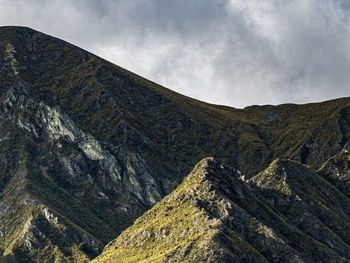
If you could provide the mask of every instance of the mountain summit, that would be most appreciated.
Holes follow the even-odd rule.
[[[120,235],[116,242],[121,242],[128,232],[121,233],[148,209],[160,207],[162,198],[173,192],[199,161],[208,156],[219,159],[223,167],[229,167],[224,179],[218,169],[210,180],[216,189],[222,184],[227,191],[234,191],[238,186],[245,190],[239,200],[247,200],[257,191],[259,196],[263,196],[263,190],[250,190],[257,187],[279,192],[275,196],[255,201],[260,215],[250,212],[250,220],[255,216],[257,221],[237,221],[236,229],[230,227],[227,231],[241,231],[239,227],[254,228],[259,221],[265,232],[267,225],[281,242],[273,240],[292,253],[294,259],[315,259],[320,247],[323,260],[341,260],[349,259],[346,249],[349,244],[348,203],[348,166],[344,156],[350,136],[350,98],[304,105],[254,106],[238,109],[204,103],[173,92],[64,41],[24,27],[0,27],[0,262],[88,262],[99,254],[110,241]],[[240,233],[240,245],[226,232],[218,242],[210,233],[216,233],[221,223],[221,215],[213,215],[210,211],[197,220],[205,227],[213,227],[203,241],[208,249],[203,250],[214,262],[220,255],[246,253],[245,261],[257,254],[262,259],[272,260],[267,255],[269,248],[260,248],[265,241],[253,249],[239,250],[253,243],[248,236]],[[219,194],[220,200],[202,199],[214,208],[224,199],[231,205],[238,200],[220,188]],[[290,204],[289,193],[306,199],[295,203],[302,210],[275,206],[281,202]],[[285,180],[271,175],[264,169],[279,170],[292,170]],[[310,217],[323,232],[318,237],[307,231]],[[176,244],[182,249],[189,245],[186,232],[181,242],[165,248],[176,251]],[[297,247],[299,233],[306,233],[300,244],[310,247],[310,251]],[[305,178],[321,186],[313,191],[313,184],[302,183]],[[338,214],[331,219],[323,205]],[[277,161],[277,169],[269,164],[278,159],[289,159],[294,161]],[[201,207],[193,204],[190,209],[195,215]],[[212,253],[211,241],[222,253]],[[238,181],[236,171],[240,171],[242,180]],[[179,210],[184,204],[175,203]],[[198,254],[194,249],[191,258]],[[264,204],[265,200],[276,204]],[[300,211],[308,213],[304,218]],[[144,220],[142,216],[135,224]]]

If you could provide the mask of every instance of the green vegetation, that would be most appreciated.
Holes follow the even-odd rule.
[[[239,181],[237,177],[228,176],[239,172],[226,166],[220,161],[207,158],[201,161],[178,188],[138,219],[114,241],[107,246],[102,254],[92,261],[97,263],[110,262],[232,262],[240,261],[269,262],[273,260],[280,262],[332,262],[349,258],[350,239],[348,234],[350,230],[350,199],[341,194],[338,189],[329,184],[319,175],[297,162],[286,160],[276,160],[265,170],[247,182]]]
[[[336,206],[337,200],[346,207],[346,196],[349,196],[348,167],[345,154],[337,155],[350,139],[350,99],[348,97],[320,103],[306,104],[307,105],[251,106],[243,109],[212,105],[180,95],[78,48],[73,45],[24,27],[0,27],[0,250],[20,262],[84,262],[94,258],[108,242],[127,229],[137,218],[153,206],[157,214],[153,216],[147,213],[135,223],[135,228],[127,230],[116,240],[121,240],[135,230],[140,247],[118,247],[118,253],[126,257],[133,254],[135,258],[142,258],[139,251],[148,251],[147,257],[153,261],[175,256],[191,260],[197,255],[214,261],[229,252],[248,261],[258,257],[262,262],[274,251],[264,250],[261,241],[282,249],[290,249],[284,239],[272,241],[271,238],[260,239],[259,235],[279,235],[279,230],[273,229],[269,221],[288,231],[287,234],[304,244],[291,231],[283,214],[288,214],[288,220],[301,227],[293,221],[293,213],[297,218],[304,216],[299,211],[308,212],[311,219],[319,222],[310,215],[320,215],[322,223],[332,230],[335,223],[342,227],[333,231],[336,236],[341,236],[345,243],[349,239],[340,232],[347,229],[347,212]],[[246,180],[259,173],[261,175],[248,183],[255,186],[257,178],[268,188],[264,201],[250,199],[251,190],[229,172],[222,172],[226,177],[219,176],[227,191],[236,185],[243,188],[237,192],[237,196],[223,194],[223,189],[214,184],[212,179],[199,183],[201,176],[191,176],[171,196],[181,196],[182,194],[189,199],[164,199],[163,203],[155,204],[176,188],[199,160],[212,155],[215,159],[222,158],[223,165],[240,169]],[[295,167],[289,171],[298,174],[297,180],[291,180],[290,176],[277,178],[266,169],[274,159],[292,159],[310,168],[306,176],[323,190],[319,194],[312,184],[303,187],[303,170]],[[234,229],[231,226],[234,222],[222,218],[226,208],[222,206],[222,195],[229,200],[239,200],[238,205],[260,220],[261,226],[243,212]],[[307,196],[304,202],[297,202],[282,208],[269,204],[271,198],[277,203],[289,204],[293,191]],[[157,231],[174,231],[172,243],[160,238],[157,246],[153,241]],[[99,147],[103,152],[95,159],[88,156],[82,146]],[[254,227],[244,230],[257,240],[249,240],[239,232],[246,219]],[[208,194],[210,186],[218,189],[219,196],[210,192],[211,197],[191,194],[185,189]],[[336,215],[333,220],[322,207],[330,205]],[[287,165],[285,162],[275,162],[276,168]],[[251,201],[252,210],[239,191]],[[312,171],[321,168],[317,179]],[[312,206],[311,200],[315,200],[322,205]],[[155,229],[155,226],[164,225],[165,230]],[[246,251],[247,258],[237,252]],[[170,201],[170,211],[164,202]],[[347,256],[345,252],[337,251],[339,255]],[[57,114],[57,119],[52,118],[52,112]],[[142,237],[151,233],[151,239]],[[324,193],[330,192],[334,200]],[[215,166],[215,173],[222,171]],[[147,215],[147,223],[141,219]],[[311,240],[317,239],[313,232]],[[307,211],[306,205],[314,208]],[[262,190],[257,194],[265,196]],[[193,227],[194,220],[199,227]],[[232,247],[240,247],[232,252]]]
[[[211,194],[209,190],[210,186],[209,182],[204,180],[204,176],[208,159],[199,163],[185,181],[172,193],[134,222],[133,226],[129,228],[120,235],[117,240],[109,244],[105,252],[92,262],[163,262],[171,259],[180,262],[207,262],[206,256],[210,256],[210,249],[215,238],[219,233],[220,220],[216,219],[210,219],[209,214],[198,206],[197,201],[199,201],[202,194]]]

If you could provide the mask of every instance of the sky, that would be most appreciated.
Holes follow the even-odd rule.
[[[0,0],[0,25],[16,25],[26,26],[60,38],[79,46],[112,62],[180,93],[215,104],[222,104],[240,108],[255,104],[303,103],[326,100],[350,95],[350,0],[153,0]]]

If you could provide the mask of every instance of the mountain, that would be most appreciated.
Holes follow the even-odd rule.
[[[350,197],[350,144],[346,144],[342,150],[337,154],[325,162],[319,170],[318,172],[323,175],[324,178],[329,182],[334,185],[342,192],[346,195]]]
[[[239,171],[231,167],[225,167],[219,159],[207,158],[198,163],[193,170],[178,188],[138,219],[114,241],[110,243],[102,254],[93,261],[97,263],[104,262],[298,262],[347,262],[350,258],[350,199],[321,177],[298,162],[287,160],[275,160],[267,169],[245,182]]]
[[[133,224],[136,219],[173,191],[200,160],[208,156],[221,160],[223,166],[239,170],[249,184],[258,179],[254,176],[264,170],[276,159],[290,159],[299,163],[308,171],[321,170],[317,174],[328,181],[327,187],[333,185],[345,195],[347,182],[333,175],[337,168],[347,174],[347,166],[342,161],[340,169],[337,155],[340,159],[350,137],[350,98],[303,105],[287,104],[276,106],[252,106],[240,109],[208,104],[178,94],[115,65],[64,41],[24,27],[0,27],[0,233],[0,260],[11,262],[87,262],[98,255],[108,243]],[[348,257],[341,250],[329,248],[341,257]],[[228,179],[230,184],[237,181],[233,173]],[[329,206],[338,209],[332,200]],[[335,233],[335,240],[342,235]]]

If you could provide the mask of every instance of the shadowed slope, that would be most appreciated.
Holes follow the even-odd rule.
[[[339,154],[336,155],[331,158],[320,168],[318,172],[328,181],[336,187],[342,192],[350,198],[350,144],[348,143],[342,150]]]
[[[114,241],[109,244],[101,255],[92,262],[242,262],[345,262],[350,259],[349,220],[350,210],[350,200],[320,177],[302,165],[292,161],[276,161],[266,170],[247,182],[238,179],[240,172],[230,167],[226,167],[219,161],[208,158],[201,161],[178,188],[140,218]]]

